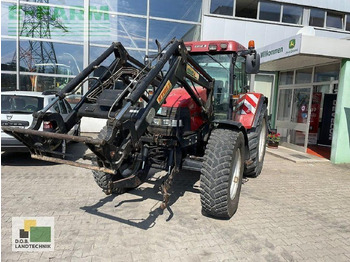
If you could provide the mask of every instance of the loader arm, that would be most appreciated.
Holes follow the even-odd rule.
[[[142,160],[144,147],[140,139],[147,132],[147,128],[173,88],[177,85],[185,89],[198,106],[200,106],[208,119],[212,117],[211,100],[214,80],[190,57],[183,42],[173,39],[161,52],[165,51],[154,67],[146,66],[130,56],[121,43],[114,43],[100,56],[71,81],[57,95],[56,99],[44,109],[34,114],[34,121],[29,129],[22,129],[10,127],[2,127],[5,132],[14,136],[28,147],[33,158],[68,164],[115,174],[125,161],[132,162],[136,166],[140,164]],[[55,151],[55,147],[63,140],[71,140],[83,143],[95,154],[88,159],[93,160],[93,164],[79,163],[62,159],[62,153]],[[106,119],[106,126],[98,133],[98,138],[69,136],[67,132],[83,117],[92,117]],[[53,105],[82,86],[85,82],[89,84],[89,89],[69,115],[64,119],[59,115],[47,112]],[[193,90],[188,81],[207,89],[208,102],[204,103]],[[57,128],[55,133],[38,131],[42,121],[56,121]],[[101,64],[113,53],[115,58],[99,77],[88,77],[98,69],[104,68]],[[169,69],[164,78],[161,72],[166,62],[169,62]],[[153,87],[153,95],[149,96],[147,90]],[[122,84],[123,90],[115,87]]]

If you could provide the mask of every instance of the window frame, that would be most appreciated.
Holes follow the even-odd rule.
[[[264,0],[263,1],[259,1],[258,10],[257,18],[258,16],[259,18],[258,20],[262,21],[266,21],[276,23],[283,23],[281,22],[283,10],[283,4],[279,2],[275,2]],[[272,4],[279,5],[280,9],[279,12],[279,21],[270,20],[262,19],[260,18],[261,6],[262,3]]]
[[[282,22],[280,23],[288,24],[299,25],[303,25],[304,20],[303,22],[304,9],[306,9],[302,6],[290,4],[282,4],[281,17],[280,21]],[[285,7],[288,7],[301,9],[300,19],[300,23],[296,23],[284,22],[283,20],[285,9]]]
[[[236,15],[237,7],[237,1],[239,0],[234,0],[234,17],[245,19],[252,19],[259,20],[259,16],[260,4],[261,0],[257,0],[256,15],[256,17],[254,18],[248,17],[238,16]]]
[[[228,15],[222,14],[212,13],[211,10],[211,5],[213,1],[214,0],[210,0],[209,3],[209,14],[212,15],[217,15],[229,17],[237,17],[235,16],[236,8],[236,0],[230,0],[232,3],[232,15]]]
[[[336,11],[326,10],[326,14],[324,27],[327,29],[340,30],[346,31],[345,30],[345,13],[340,12]],[[329,26],[327,26],[328,18],[328,13],[338,14],[342,16],[342,26],[341,28]]]
[[[309,8],[308,26],[316,27],[321,28],[325,28],[327,15],[327,10],[321,9],[322,8],[311,7],[313,8]],[[310,26],[311,12],[314,8],[314,10],[319,10],[324,12],[323,17],[323,25],[320,27],[321,26],[311,25]]]

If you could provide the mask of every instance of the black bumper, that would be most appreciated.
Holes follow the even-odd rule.
[[[29,152],[29,149],[21,142],[15,138],[7,137],[2,137],[1,140],[1,151],[12,152]]]

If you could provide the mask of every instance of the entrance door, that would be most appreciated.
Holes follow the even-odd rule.
[[[313,87],[309,86],[302,87],[282,88],[279,91],[277,111],[277,119],[276,124],[277,130],[281,135],[281,144],[288,147],[304,152],[306,152],[307,148],[309,131],[312,95],[312,88]]]

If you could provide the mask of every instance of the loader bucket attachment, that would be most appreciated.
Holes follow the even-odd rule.
[[[56,98],[45,108],[33,114],[33,123],[27,130],[13,127],[2,127],[5,132],[15,137],[28,147],[33,158],[86,168],[96,171],[119,175],[120,179],[114,183],[125,186],[138,184],[141,180],[134,174],[139,174],[140,169],[144,169],[147,161],[148,143],[154,141],[145,135],[148,127],[152,122],[154,117],[174,87],[178,85],[184,88],[199,107],[210,116],[211,109],[199,98],[189,84],[191,82],[206,88],[208,97],[212,94],[214,81],[188,54],[183,42],[172,39],[146,66],[128,54],[122,44],[114,43],[101,55],[57,93]],[[85,136],[74,136],[66,134],[83,117],[92,117],[106,120],[106,124],[96,138]],[[88,90],[72,111],[64,119],[58,114],[50,112],[50,108],[60,100],[73,93],[84,85],[88,85]],[[84,161],[77,162],[58,147],[67,141],[72,141],[83,143],[93,153],[85,156],[84,160],[91,160],[92,164],[88,164]],[[43,121],[53,121],[56,128],[55,132],[38,131]],[[108,67],[101,65],[110,55],[115,57]],[[162,70],[169,61],[169,70],[164,76]],[[151,63],[155,60],[159,61],[151,68]]]

